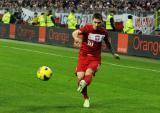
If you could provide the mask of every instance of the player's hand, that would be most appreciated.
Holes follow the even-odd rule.
[[[74,47],[79,48],[81,47],[82,41],[80,38],[74,38]]]
[[[113,57],[116,59],[120,59],[120,56],[117,54],[113,54]]]

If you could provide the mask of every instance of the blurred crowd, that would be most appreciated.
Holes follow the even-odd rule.
[[[53,21],[53,25],[55,26],[59,25],[57,21],[56,23],[56,18],[54,17],[54,13],[56,12],[60,13],[61,12],[69,12],[74,9],[74,11],[82,13],[94,13],[95,11],[102,12],[106,15],[107,14],[110,12],[114,12],[114,14],[117,12],[122,12],[122,13],[126,12],[130,13],[131,12],[149,12],[153,14],[154,12],[159,10],[160,12],[160,0],[0,0],[0,9],[8,9],[11,15],[10,16],[10,23],[23,24],[30,24],[37,25],[41,23],[36,21],[41,20],[42,24],[46,22],[42,21],[42,20],[47,20],[48,22],[49,22]],[[24,21],[25,14],[23,13],[22,8],[26,8],[36,13],[33,15],[35,16],[31,18],[30,15],[28,19]],[[37,14],[36,12],[47,12],[51,10],[54,11],[53,15],[49,14],[51,15],[40,14],[42,15]],[[2,19],[2,13],[0,16],[0,21],[4,21]],[[114,25],[114,21],[110,23],[113,23]],[[6,15],[6,17],[10,14]],[[47,19],[47,15],[48,17],[48,21]],[[158,19],[160,19],[159,16]]]
[[[62,10],[66,10],[75,9],[78,11],[84,10],[85,8],[85,11],[91,11],[98,10],[102,11],[111,9],[117,11],[131,11],[135,10],[142,11],[147,11],[151,12],[156,10],[159,9],[160,9],[160,0],[0,0],[0,8],[4,7],[8,7],[8,8],[17,10],[18,7],[23,7],[35,10],[39,10],[48,9],[54,8],[60,11]]]

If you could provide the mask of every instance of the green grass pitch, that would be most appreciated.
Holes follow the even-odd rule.
[[[74,74],[75,67],[77,62],[78,50],[69,48],[59,47],[48,45],[39,44],[16,41],[10,40],[0,39],[0,113],[160,113],[160,61],[151,59],[134,57],[130,57],[121,55],[121,60],[117,60],[113,59],[111,55],[107,53],[102,53],[102,64],[100,70],[96,73],[96,77],[94,78],[92,83],[89,87],[89,93],[91,100],[91,107],[87,109],[82,107],[83,103],[83,99],[81,95],[76,90],[77,87],[76,78]],[[52,68],[53,72],[53,77],[48,81],[41,81],[36,78],[36,72],[38,68],[43,65],[46,65]]]

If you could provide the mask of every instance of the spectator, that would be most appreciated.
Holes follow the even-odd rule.
[[[106,25],[106,29],[109,31],[115,31],[114,19],[113,15],[114,17],[113,12],[114,11],[110,12],[108,16],[107,15]]]
[[[35,11],[34,16],[32,20],[32,25],[38,25],[38,13],[36,12]]]
[[[15,13],[13,14],[11,14],[10,21],[11,24],[15,24],[16,22],[16,18]]]
[[[38,10],[49,9],[53,8],[53,7],[59,11],[60,10],[67,10],[74,9],[78,10],[85,9],[85,11],[95,11],[93,10],[103,11],[114,8],[115,10],[124,11],[131,11],[136,10],[137,12],[137,8],[141,10],[139,11],[153,11],[159,8],[160,6],[160,1],[158,0],[1,0],[0,3],[0,7],[8,7],[9,9],[13,9],[16,7],[21,7],[28,8],[32,9],[36,11]]]
[[[131,18],[133,18],[131,14],[130,16],[129,14],[128,19],[125,25],[123,30],[125,34],[126,33],[129,34],[133,34],[134,32],[133,19]]]
[[[49,10],[47,16],[47,27],[51,27],[55,26],[55,22],[53,17],[52,12],[53,11]]]
[[[10,14],[8,7],[5,11],[4,15],[3,13],[2,22],[5,24],[9,24],[10,23],[11,13]]]
[[[42,12],[38,19],[39,25],[39,26],[43,27],[46,26],[46,21],[45,14]]]
[[[74,13],[75,13],[74,10],[71,10],[70,14],[68,16],[68,20],[67,25],[68,23],[68,29],[76,29],[77,21],[76,22],[76,17]]]

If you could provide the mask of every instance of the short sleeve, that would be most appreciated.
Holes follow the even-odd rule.
[[[85,26],[79,29],[82,33],[86,33],[88,30],[88,28],[86,24]]]

